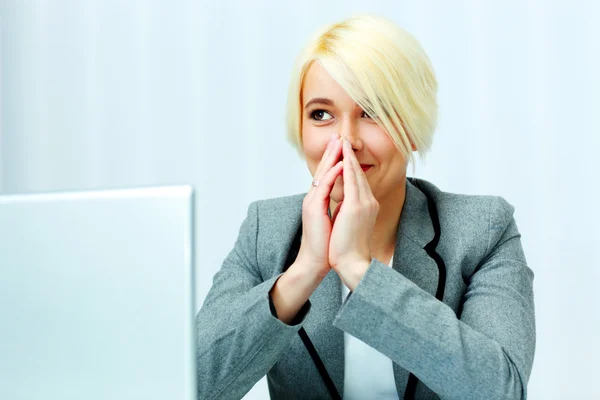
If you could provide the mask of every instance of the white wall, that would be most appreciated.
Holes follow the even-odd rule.
[[[232,246],[250,201],[306,191],[311,178],[306,167],[284,139],[284,107],[291,64],[302,44],[317,27],[361,11],[385,14],[417,36],[432,59],[440,84],[441,120],[428,165],[416,174],[451,192],[502,195],[516,207],[516,217],[530,266],[535,272],[538,344],[530,387],[531,399],[600,398],[600,386],[594,384],[599,374],[600,297],[596,286],[600,278],[598,188],[600,129],[597,121],[600,61],[600,5],[590,1],[379,1],[330,1],[306,0],[302,2],[242,1],[3,0],[0,4],[1,43],[1,81],[0,189],[3,193],[187,182],[198,187],[198,305],[210,287],[211,279]],[[268,397],[264,379],[248,394],[248,400]]]

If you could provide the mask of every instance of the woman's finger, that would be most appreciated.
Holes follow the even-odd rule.
[[[342,173],[343,165],[342,161],[340,161],[328,170],[321,180],[315,192],[318,197],[323,200],[326,200],[329,196],[332,190],[336,180],[338,176]]]
[[[372,196],[372,193],[365,173],[362,169],[358,160],[355,154],[352,150],[350,153],[350,157],[344,158],[349,160],[353,168],[355,175],[358,194],[359,199],[366,199]]]
[[[325,174],[334,166],[337,161],[339,157],[340,152],[339,135],[335,134],[333,141],[330,141],[326,150],[320,162],[316,172],[313,179],[320,182]]]
[[[326,160],[331,148],[333,144],[333,136],[328,143],[328,144],[321,159],[313,176],[313,181],[317,181],[322,174],[321,172],[323,169],[325,161]]]
[[[351,145],[348,140],[344,138],[343,150],[344,158],[343,179],[344,177],[344,200],[350,200],[356,202],[359,200],[359,196],[357,184],[356,179],[356,173],[353,166],[351,158],[354,154]]]

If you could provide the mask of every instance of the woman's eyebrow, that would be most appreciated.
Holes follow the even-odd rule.
[[[334,106],[334,102],[332,100],[325,98],[314,98],[309,101],[306,104],[304,108],[306,109],[312,104],[318,103],[320,104],[324,104],[332,106]]]

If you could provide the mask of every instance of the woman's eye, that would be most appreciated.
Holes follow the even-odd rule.
[[[331,119],[329,118],[324,118],[324,114],[330,115],[331,116],[327,111],[323,110],[316,110],[310,113],[310,115],[313,120],[320,121],[325,121]],[[362,116],[370,119],[371,118],[364,110]]]
[[[316,120],[319,121],[324,121],[328,119],[323,119],[322,114],[326,114],[330,115],[329,113],[324,110],[316,110],[311,113],[311,118]]]

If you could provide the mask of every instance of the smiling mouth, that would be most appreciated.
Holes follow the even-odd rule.
[[[364,169],[367,168],[367,169],[373,166],[374,165],[368,164],[362,164],[361,162],[360,167]],[[344,157],[342,156],[340,156],[336,162],[336,163],[340,163],[339,162],[344,160]]]
[[[368,164],[360,164],[362,170],[365,172],[369,171],[373,166],[374,165]],[[337,162],[342,161],[343,161],[343,158],[339,158]]]

